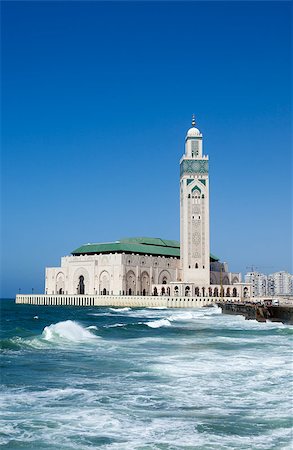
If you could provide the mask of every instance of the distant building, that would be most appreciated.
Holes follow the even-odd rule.
[[[293,295],[293,275],[285,271],[281,271],[268,275],[257,272],[248,272],[245,276],[245,283],[251,283],[252,287],[252,296],[260,296],[289,295]]]
[[[268,279],[267,275],[261,273],[255,272],[248,272],[245,276],[245,283],[251,283],[252,285],[252,295],[253,297],[260,296],[264,296],[268,294]]]
[[[293,275],[289,273],[284,271],[280,271],[269,275],[268,278],[269,293],[273,295],[293,295]]]

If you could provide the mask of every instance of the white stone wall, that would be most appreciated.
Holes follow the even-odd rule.
[[[78,256],[68,256],[61,258],[61,267],[46,268],[46,273],[45,294],[79,294],[79,280],[82,275],[84,282],[84,295],[150,295],[151,291],[151,287],[153,283],[168,283],[179,278],[179,262],[178,258],[171,258],[158,256],[131,254],[116,254],[106,254]]]

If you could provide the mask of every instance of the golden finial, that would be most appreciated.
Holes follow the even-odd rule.
[[[192,126],[195,127],[195,116],[193,113],[192,118]]]

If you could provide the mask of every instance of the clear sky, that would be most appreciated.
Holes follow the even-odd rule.
[[[113,241],[126,236],[148,236],[179,239],[179,160],[183,153],[185,132],[190,126],[192,112],[196,114],[197,125],[204,135],[204,151],[210,158],[211,251],[229,264],[231,270],[246,272],[246,266],[254,265],[267,274],[281,269],[292,271],[292,243],[291,68],[292,58],[290,44],[291,4],[287,2],[2,2],[2,296],[14,296],[20,287],[22,293],[43,292],[45,266],[59,266],[61,257],[84,243]]]

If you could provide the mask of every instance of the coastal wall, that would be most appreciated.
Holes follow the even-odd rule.
[[[134,307],[146,307],[191,308],[207,306],[220,301],[228,301],[232,299],[228,297],[224,298],[218,297],[178,297],[156,296],[128,296],[94,295],[22,295],[20,294],[16,296],[16,303],[19,304],[45,305],[50,306],[101,306]],[[233,297],[233,301],[236,302],[242,300],[238,297]]]

